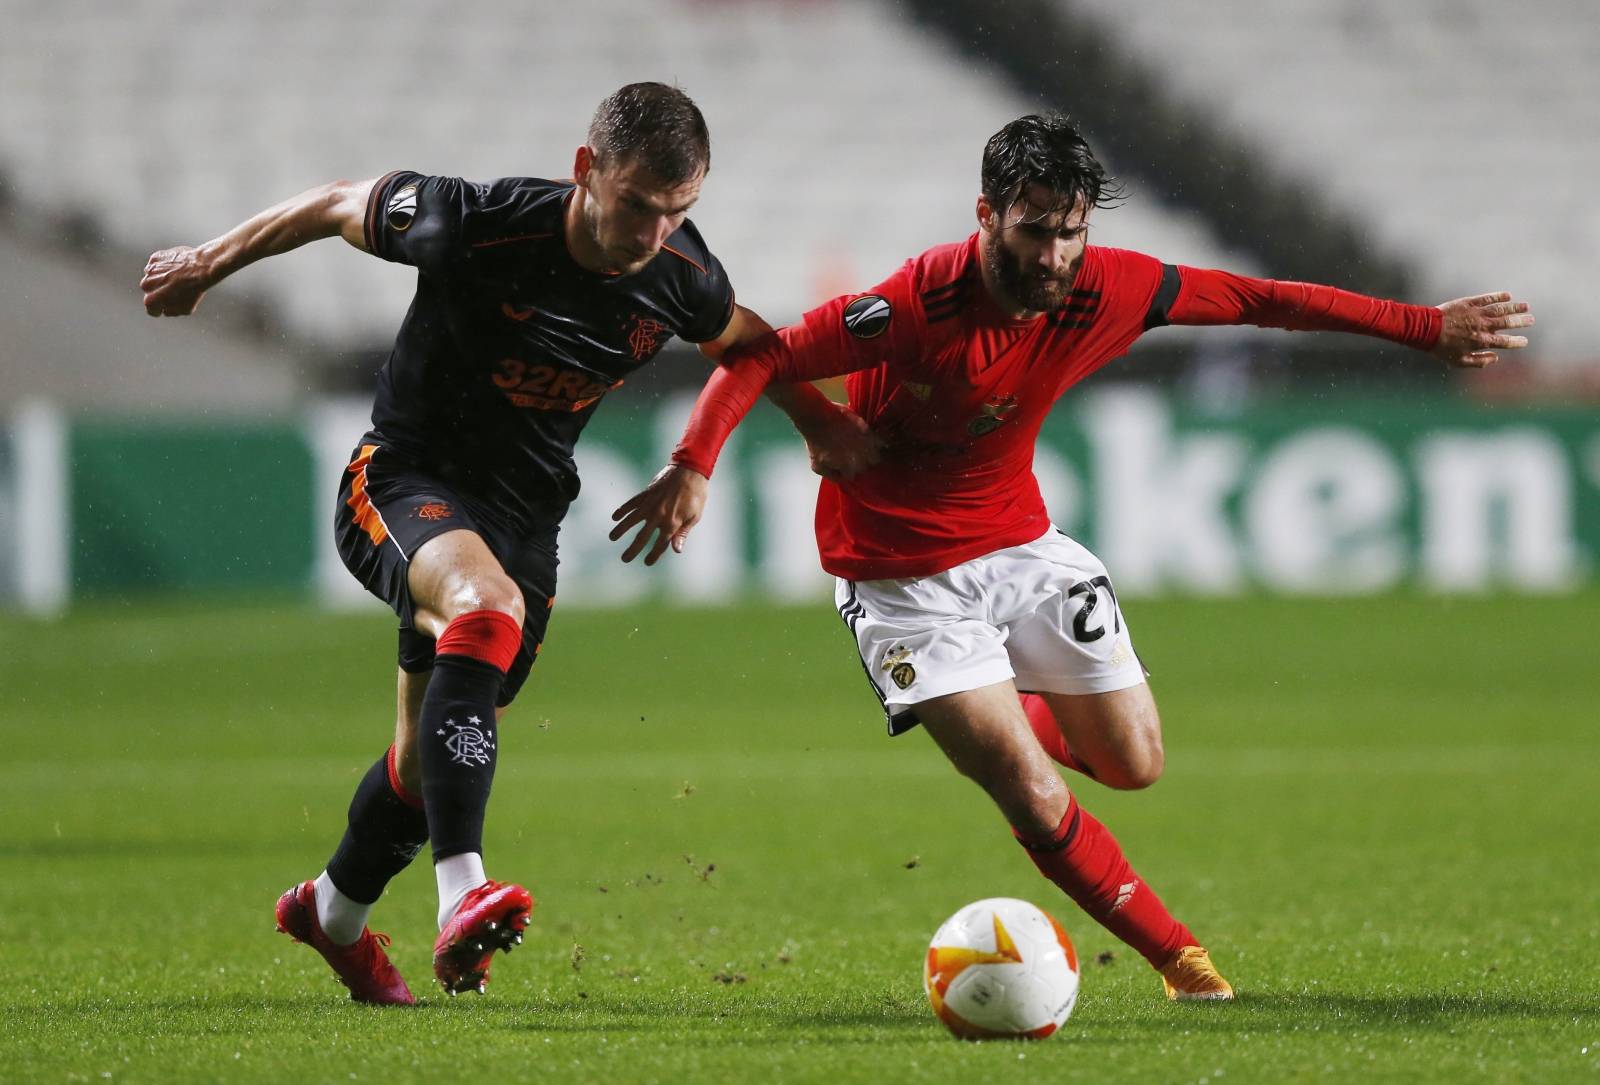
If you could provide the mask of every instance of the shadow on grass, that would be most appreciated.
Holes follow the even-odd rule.
[[[792,1045],[797,1029],[825,1033],[830,1043],[881,1043],[887,1033],[923,1038],[935,1022],[930,1012],[905,1013],[860,1011],[848,1012],[797,1012],[777,1009],[762,1013],[664,1015],[612,1012],[575,1016],[565,1013],[527,1020],[520,1026],[533,1033],[592,1034],[600,1032],[657,1033],[705,1038],[737,1032],[741,1043],[779,1042]]]
[[[572,1037],[603,1034],[670,1037],[713,1043],[735,1040],[743,1045],[792,1045],[798,1033],[831,1044],[922,1043],[942,1036],[922,1002],[886,1000],[881,1004],[798,1005],[780,998],[746,998],[718,1004],[683,1000],[678,992],[657,998],[496,998],[455,1001],[427,992],[415,1008],[365,1006],[318,991],[285,995],[231,993],[149,998],[76,998],[48,1006],[0,1007],[0,1023],[17,1024],[16,1015],[115,1029],[159,1022],[165,1032],[216,1033],[221,1012],[226,1032],[254,1033],[270,1019],[362,1020],[422,1029],[475,1019],[487,1029]],[[1110,1030],[1120,1042],[1131,1032],[1171,1034],[1176,1026],[1201,1032],[1275,1034],[1311,1027],[1321,1032],[1435,1032],[1494,1022],[1547,1022],[1591,1015],[1591,1004],[1572,998],[1535,999],[1501,995],[1425,995],[1287,994],[1243,992],[1235,1004],[1162,1007],[1159,1013],[1116,1014],[1078,1025],[1077,1043],[1094,1045]]]
[[[592,995],[584,999],[535,999],[519,1006],[519,1019],[510,1025],[535,1033],[588,1034],[599,1032],[663,1033],[711,1039],[736,1033],[741,1043],[792,1043],[798,1030],[824,1034],[830,1043],[880,1043],[889,1038],[924,1038],[933,1019],[925,1003],[888,1000],[878,1003],[856,1001],[834,1005],[797,1005],[794,1000],[780,997],[746,997],[724,1003],[690,1002],[669,994],[658,1001],[630,997],[615,999]]]
[[[219,1014],[241,1021],[252,1017],[378,1015],[387,1020],[421,1022],[476,1017],[488,1025],[544,1033],[585,1034],[604,1032],[717,1034],[738,1031],[743,1039],[753,1032],[792,1036],[794,1028],[860,1030],[863,1042],[886,1031],[925,1030],[932,1018],[924,1005],[893,1003],[801,1008],[781,999],[746,999],[720,1004],[686,1004],[673,993],[657,999],[589,997],[568,999],[503,997],[449,999],[432,990],[420,992],[416,1007],[371,1006],[340,998],[330,992],[309,990],[285,995],[235,992],[156,997],[109,996],[68,998],[46,1005],[0,1006],[0,1023],[17,1013],[83,1022],[152,1019],[174,1022],[198,1014],[214,1022]]]
[[[1281,1031],[1307,1021],[1324,1031],[1441,1030],[1468,1024],[1496,1021],[1532,1021],[1567,1018],[1594,1013],[1593,1004],[1577,998],[1532,998],[1495,994],[1413,994],[1373,995],[1326,993],[1283,993],[1243,991],[1234,1004],[1227,1006],[1197,1004],[1185,1007],[1185,1025],[1223,1031]],[[1170,1031],[1171,1019],[1128,1022],[1129,1027]]]

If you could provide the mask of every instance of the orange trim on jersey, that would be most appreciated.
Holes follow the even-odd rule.
[[[373,506],[367,494],[367,468],[379,445],[364,445],[358,457],[346,469],[354,474],[351,483],[351,495],[345,503],[353,511],[355,524],[361,528],[375,546],[380,546],[388,539],[388,532],[377,509]]]
[[[474,243],[470,246],[475,249],[480,248],[491,247],[518,242],[545,239],[555,236],[554,232],[546,232],[537,234],[521,235]]]
[[[703,274],[710,275],[705,267],[681,251],[669,245],[662,245],[663,250],[672,254],[689,263],[696,268]]]

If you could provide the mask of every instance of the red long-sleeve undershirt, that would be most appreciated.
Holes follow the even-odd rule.
[[[1218,270],[1182,267],[1180,292],[1167,313],[1167,323],[1178,325],[1249,325],[1287,329],[1349,332],[1381,338],[1421,350],[1429,350],[1437,341],[1443,325],[1440,309],[1372,297],[1320,284],[1252,278]],[[810,381],[837,376],[868,367],[829,351],[794,351],[782,333],[776,332],[729,351],[700,394],[672,462],[710,477],[724,443],[770,382]]]

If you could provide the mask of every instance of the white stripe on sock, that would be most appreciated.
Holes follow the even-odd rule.
[[[365,927],[372,905],[358,902],[348,897],[338,890],[325,870],[315,879],[314,892],[318,924],[329,940],[338,945],[349,945],[358,940]]]
[[[487,880],[480,853],[463,853],[444,858],[434,865],[439,895],[438,927],[442,930],[469,892],[484,884]]]

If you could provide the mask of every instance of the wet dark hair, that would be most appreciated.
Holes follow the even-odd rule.
[[[690,181],[710,166],[710,143],[708,127],[698,107],[681,89],[656,82],[626,84],[599,104],[589,127],[587,141],[601,165],[608,165],[613,159],[637,162],[664,181],[674,185]]]
[[[1074,124],[1062,113],[1028,114],[1004,126],[986,144],[982,160],[981,191],[992,206],[1002,214],[1033,184],[1045,186],[1056,196],[1050,212],[1071,208],[1081,197],[1086,208],[1113,205],[1125,197],[1121,185],[1108,174]]]

